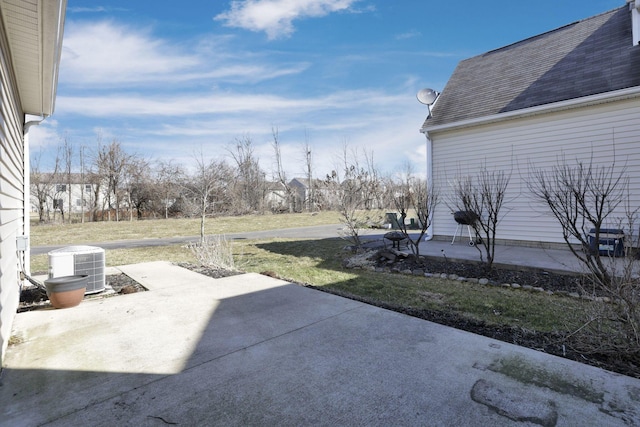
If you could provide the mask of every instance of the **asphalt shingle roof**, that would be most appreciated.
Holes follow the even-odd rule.
[[[570,24],[549,32],[461,61],[458,65],[433,109],[433,116],[425,121],[424,127],[440,125],[502,113],[636,86],[640,86],[640,46],[632,46],[631,13],[626,5],[624,7]]]

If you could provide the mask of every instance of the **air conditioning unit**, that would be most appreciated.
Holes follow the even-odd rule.
[[[105,289],[105,252],[103,248],[88,246],[70,246],[48,252],[49,264],[49,278],[74,275],[88,275],[88,281],[85,294],[91,294],[101,292]]]

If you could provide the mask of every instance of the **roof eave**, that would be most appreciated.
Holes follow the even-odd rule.
[[[420,133],[427,134],[473,127],[511,120],[556,112],[617,101],[622,100],[640,97],[640,86],[630,88],[572,99],[564,101],[532,107],[514,111],[475,118],[456,122],[433,126],[424,126],[420,129]]]
[[[54,113],[58,81],[60,59],[61,58],[64,28],[65,15],[67,0],[59,0],[55,1],[47,0],[43,0],[43,93],[42,97],[43,101],[43,108],[42,115],[48,116]]]
[[[9,46],[9,54],[17,85],[18,94],[23,112],[27,114],[46,117],[54,113],[58,78],[59,64],[61,55],[65,15],[67,0],[37,0],[30,2],[22,2],[14,0],[0,0],[0,12]]]

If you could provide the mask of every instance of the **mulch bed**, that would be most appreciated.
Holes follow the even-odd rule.
[[[105,280],[105,291],[95,294],[85,295],[84,300],[90,299],[113,297],[121,295],[147,291],[148,290],[136,281],[125,274],[122,273],[118,274],[106,275]],[[45,292],[34,286],[24,287],[21,292],[19,306],[17,312],[21,312],[52,308],[52,307]],[[219,278],[242,274],[242,272],[215,268],[187,263],[179,263],[180,266],[214,278]]]
[[[111,297],[119,295],[148,291],[147,289],[125,274],[121,274],[105,275],[105,291],[98,293],[89,295],[85,295],[84,300],[89,299]],[[20,300],[17,312],[21,312],[52,308],[52,307],[45,292],[34,286],[30,286],[22,289],[20,296]]]
[[[370,304],[441,324],[551,354],[633,377],[640,378],[640,356],[612,356],[604,354],[586,354],[571,348],[565,336],[557,333],[546,333],[527,330],[517,326],[507,326],[495,325],[461,316],[451,312],[401,307],[373,301],[362,301]],[[433,257],[421,257],[417,259],[411,255],[390,260],[385,255],[383,250],[376,254],[376,271],[398,272],[420,270],[426,272],[453,275],[469,278],[486,278],[493,284],[515,284],[540,288],[550,293],[565,295],[599,295],[585,276],[547,271],[526,267],[495,266],[489,271],[479,262],[448,261]]]

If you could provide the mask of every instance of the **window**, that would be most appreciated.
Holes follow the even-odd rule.
[[[76,206],[80,207],[83,206],[83,202],[82,199],[76,199]]]
[[[85,184],[85,192],[91,192],[92,190],[92,185],[90,184]]]
[[[62,210],[64,207],[64,203],[63,199],[54,199],[53,202],[53,209],[58,209]]]
[[[66,184],[57,184],[56,187],[56,192],[66,192]]]

